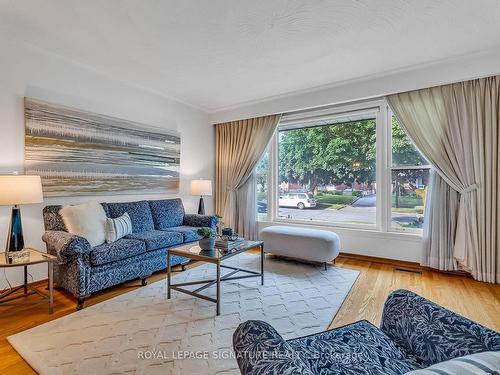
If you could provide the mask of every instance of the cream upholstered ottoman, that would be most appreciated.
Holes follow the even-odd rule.
[[[328,260],[334,262],[340,251],[340,241],[339,236],[335,233],[330,231],[313,229],[296,227],[278,226],[269,226],[260,231],[260,238],[264,243],[264,250],[273,254],[298,259],[315,262],[323,262],[326,270]]]

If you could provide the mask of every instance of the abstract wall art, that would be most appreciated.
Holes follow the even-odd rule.
[[[135,122],[92,113],[47,103],[29,98],[25,98],[25,174],[41,175],[44,196],[56,196],[149,193],[177,193],[179,189],[180,143],[180,134],[175,131],[153,127]]]

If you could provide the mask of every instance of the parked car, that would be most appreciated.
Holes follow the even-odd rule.
[[[267,213],[267,202],[265,201],[260,201],[258,202],[257,203],[257,212],[260,213]]]
[[[279,203],[278,201],[280,207],[295,207],[299,209],[312,208],[316,207],[316,201],[311,193],[282,193],[279,198]]]

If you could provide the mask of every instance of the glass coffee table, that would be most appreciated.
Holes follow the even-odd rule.
[[[173,290],[216,303],[216,316],[220,315],[220,302],[221,298],[220,285],[222,281],[226,281],[257,277],[261,278],[261,285],[264,285],[264,250],[262,241],[248,241],[246,239],[233,248],[229,249],[220,248],[216,247],[212,250],[203,250],[195,243],[188,244],[178,247],[168,249],[167,256],[167,298],[171,299],[171,290]],[[171,283],[171,257],[174,255],[181,256],[190,259],[213,264],[216,266],[216,278],[208,280],[201,280],[185,282],[174,284]],[[225,260],[252,249],[259,249],[260,257],[260,272],[230,266],[222,264]],[[199,293],[203,290],[216,284],[216,299]],[[182,287],[198,285],[201,284],[201,286],[194,290],[188,290]],[[221,268],[232,270],[225,275],[221,277]],[[244,273],[244,275],[232,276],[238,273]]]

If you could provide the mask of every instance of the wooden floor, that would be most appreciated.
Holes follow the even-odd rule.
[[[337,258],[336,266],[359,270],[361,273],[343,305],[330,326],[337,327],[365,318],[378,326],[380,321],[383,304],[388,294],[393,290],[400,288],[409,289],[446,307],[486,326],[500,331],[500,285],[495,285],[477,282],[467,277],[440,273],[423,269],[421,274],[397,271],[396,265],[342,257]],[[33,374],[34,372],[30,367],[7,342],[6,337],[13,334],[74,312],[75,302],[67,293],[57,290],[55,294],[55,311],[53,315],[47,315],[47,304],[10,306],[0,306],[0,374]],[[93,296],[88,300],[87,305],[92,305],[140,287],[140,281],[134,281],[108,290]],[[151,283],[165,278],[165,273],[157,273],[148,280]]]

